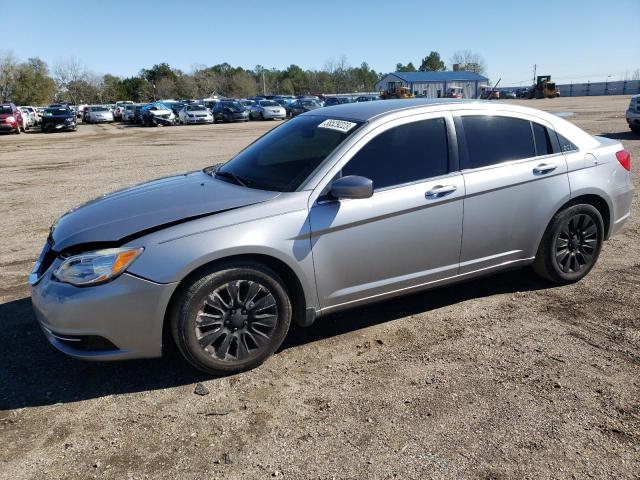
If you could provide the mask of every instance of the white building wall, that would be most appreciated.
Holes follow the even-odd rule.
[[[403,86],[409,87],[414,92],[419,95],[425,95],[429,98],[437,98],[439,90],[441,97],[444,97],[448,88],[453,87],[463,87],[464,98],[473,99],[477,98],[480,91],[480,87],[487,84],[487,82],[481,81],[476,81],[422,82],[416,82],[409,84],[403,82],[396,76],[389,74],[382,78],[375,86],[375,91],[386,91],[388,82],[399,82]]]

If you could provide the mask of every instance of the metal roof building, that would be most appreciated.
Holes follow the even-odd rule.
[[[474,72],[464,71],[430,71],[428,72],[399,72],[389,73],[376,83],[376,91],[394,91],[399,87],[408,87],[414,94],[425,96],[429,98],[435,98],[444,97],[448,89],[452,87],[461,87],[463,90],[464,98],[478,98],[480,94],[480,87],[488,85],[488,78]]]

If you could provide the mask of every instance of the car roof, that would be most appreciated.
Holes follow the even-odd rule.
[[[367,121],[380,116],[401,110],[432,106],[463,103],[471,104],[480,102],[474,100],[452,99],[422,99],[386,100],[382,100],[366,102],[341,104],[339,105],[324,107],[321,111],[322,115],[354,119],[354,120]],[[316,115],[321,112],[316,111]]]

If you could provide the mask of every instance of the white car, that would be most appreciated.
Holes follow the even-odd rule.
[[[35,107],[29,106],[21,106],[17,108],[19,108],[22,110],[27,110],[31,115],[33,119],[33,125],[36,126],[40,124],[41,123],[41,119],[40,115],[38,111]]]
[[[24,107],[18,107],[21,113],[22,120],[23,126],[23,131],[27,131],[30,128],[36,126],[36,120],[34,115],[31,111]]]
[[[257,119],[265,120],[269,119],[277,119],[284,120],[286,117],[286,110],[278,103],[272,100],[260,100],[250,107],[250,119]]]
[[[214,123],[213,115],[211,113],[204,105],[196,104],[187,104],[178,113],[179,122],[183,124],[210,124]]]
[[[640,95],[636,95],[631,98],[629,106],[626,112],[626,120],[630,128],[633,132],[640,133]]]
[[[85,114],[85,118],[87,123],[96,123],[113,122],[114,120],[113,114],[109,108],[105,106],[92,106],[84,108],[89,112]]]
[[[126,105],[132,105],[135,103],[132,101],[119,101],[115,103],[115,108],[113,112],[115,121],[116,120],[122,120]]]

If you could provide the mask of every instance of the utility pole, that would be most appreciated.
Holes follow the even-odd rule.
[[[262,68],[262,73],[263,91],[263,95],[266,95],[266,86],[265,79],[264,68]]]
[[[534,64],[533,73],[533,85],[536,85],[536,74],[537,64]]]

